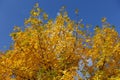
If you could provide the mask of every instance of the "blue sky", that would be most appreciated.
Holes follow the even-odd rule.
[[[11,44],[12,40],[10,36],[9,35],[13,30],[13,28],[15,25],[20,26],[24,26],[24,19],[29,17],[29,13],[32,8],[37,1],[39,3],[41,8],[47,12],[51,18],[55,18],[55,17],[59,11],[60,7],[64,5],[67,7],[67,10],[71,19],[75,19],[75,16],[74,11],[77,7],[79,10],[79,18],[82,19],[85,24],[92,24],[93,26],[102,24],[101,23],[101,18],[103,17],[107,17],[108,22],[115,25],[118,32],[120,29],[120,0],[0,0],[0,50],[4,50],[8,49],[10,44]]]

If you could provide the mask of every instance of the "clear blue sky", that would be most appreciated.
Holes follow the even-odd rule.
[[[68,13],[69,11],[69,16],[73,19],[75,19],[74,9],[78,8],[80,12],[79,13],[81,19],[83,19],[83,21],[86,25],[86,23],[94,25],[100,25],[102,16],[103,17],[107,17],[108,22],[115,25],[116,26],[118,31],[120,30],[120,0],[0,0],[0,50],[4,50],[8,49],[10,44],[11,44],[12,40],[10,36],[8,35],[12,32],[13,28],[15,25],[20,26],[24,26],[24,19],[29,17],[29,13],[35,3],[37,2],[39,3],[41,8],[47,12],[51,18],[55,18],[55,17],[61,6],[65,5],[67,8]],[[4,47],[5,45],[6,47],[6,48]]]

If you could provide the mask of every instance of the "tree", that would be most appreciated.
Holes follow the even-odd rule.
[[[36,4],[33,8],[30,13],[31,14],[29,18],[25,20],[25,28],[23,29],[17,26],[14,27],[14,31],[11,34],[13,41],[12,49],[8,50],[0,59],[0,79],[10,80],[14,79],[19,80],[73,80],[76,78],[80,80],[84,79],[97,80],[112,79],[110,80],[119,79],[120,75],[120,59],[119,61],[120,55],[120,40],[119,35],[115,29],[110,27],[110,25],[105,26],[102,28],[97,27],[95,28],[95,32],[92,36],[90,31],[89,30],[89,24],[88,26],[84,26],[80,21],[77,21],[71,20],[67,13],[65,9],[65,7],[62,7],[60,12],[58,16],[53,20],[52,19],[48,19],[48,15]],[[41,19],[38,17],[42,17]],[[102,22],[105,23],[106,21]],[[78,74],[81,73],[81,75]],[[78,16],[78,11],[77,14]]]

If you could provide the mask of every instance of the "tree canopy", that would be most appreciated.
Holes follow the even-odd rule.
[[[63,6],[60,10],[59,15],[57,15],[55,19],[49,19],[47,14],[40,8],[38,4],[36,4],[33,8],[30,13],[30,17],[27,19],[25,19],[24,26],[26,28],[22,29],[17,26],[14,27],[14,31],[10,34],[13,40],[13,45],[12,43],[11,48],[4,53],[0,53],[0,80],[78,80],[119,80],[120,78],[120,37],[118,33],[112,25],[106,21],[106,17],[102,19],[102,23],[103,25],[101,27],[97,26],[94,28],[94,32],[90,32],[90,25],[84,25],[81,20],[77,20],[77,21],[70,19],[67,12]],[[74,12],[78,15],[78,9]]]

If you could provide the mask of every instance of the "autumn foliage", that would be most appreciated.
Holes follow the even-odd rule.
[[[90,26],[82,24],[81,20],[77,21],[71,20],[64,8],[63,6],[58,14],[55,19],[49,19],[47,14],[36,4],[33,8],[30,13],[30,17],[27,19],[25,19],[24,26],[26,28],[22,29],[17,26],[14,27],[14,31],[10,34],[13,40],[13,45],[12,43],[11,48],[4,53],[0,53],[0,80],[76,80],[74,79],[83,80],[120,80],[120,38],[118,32],[106,21],[106,17],[102,19],[102,27],[95,26],[97,27],[94,28],[94,32],[89,31],[91,30]],[[76,11],[76,14],[78,14],[78,11]]]

